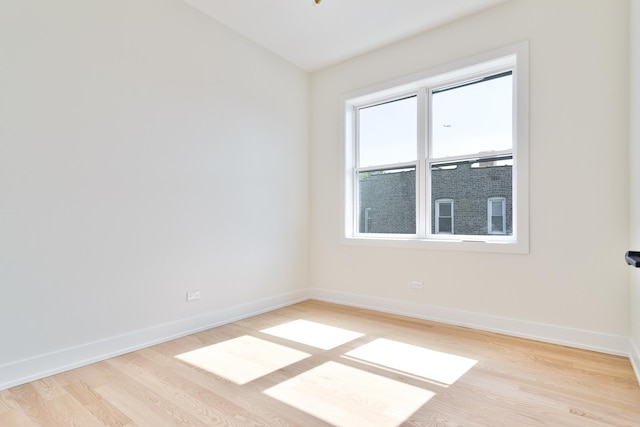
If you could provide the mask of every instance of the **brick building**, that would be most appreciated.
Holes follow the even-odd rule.
[[[432,196],[431,211],[432,219],[431,232],[436,234],[481,235],[496,234],[511,235],[513,231],[512,188],[512,166],[493,163],[461,163],[461,164],[432,168]],[[385,233],[416,234],[415,168],[406,170],[380,173],[364,173],[360,175],[360,200],[359,231],[363,233]]]

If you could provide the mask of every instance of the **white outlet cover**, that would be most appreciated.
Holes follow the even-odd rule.
[[[187,301],[191,301],[198,300],[200,299],[201,295],[199,290],[195,290],[197,291],[188,291],[187,294]]]
[[[413,281],[412,283],[411,281],[410,287],[414,289],[424,289],[424,283],[422,282],[417,281]]]

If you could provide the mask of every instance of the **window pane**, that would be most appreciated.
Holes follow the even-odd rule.
[[[451,203],[441,202],[439,204],[439,216],[442,217],[450,217],[451,215]]]
[[[406,169],[382,170],[358,173],[358,196],[359,204],[358,229],[360,233],[379,233],[416,234],[416,181],[415,168],[404,168]]]
[[[452,231],[452,220],[449,216],[449,218],[442,218],[442,216],[439,220],[439,228],[438,232],[441,233],[451,233]]]
[[[359,166],[364,167],[369,166],[384,165],[415,161],[417,157],[417,97],[413,96],[408,98],[359,109]]]
[[[503,76],[432,93],[432,157],[437,158],[512,149],[512,75]]]
[[[500,214],[500,216],[492,216],[492,232],[496,233],[500,233],[504,231],[503,228],[503,218]]]
[[[431,212],[433,220],[430,228],[432,233],[436,233],[436,199],[453,199],[455,210],[453,229],[455,235],[487,235],[491,232],[497,232],[512,235],[512,165],[499,163],[495,166],[473,167],[473,163],[467,162],[461,162],[455,165],[440,166],[432,165],[431,170],[431,191],[432,195]],[[502,205],[500,201],[491,201],[492,215],[488,218],[487,200],[493,197],[505,197],[506,231],[502,224]],[[444,204],[440,203],[439,232],[443,231],[442,212]],[[498,229],[489,230],[488,223],[495,224],[494,218],[498,218],[500,224]]]

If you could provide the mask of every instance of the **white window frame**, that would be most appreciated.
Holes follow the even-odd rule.
[[[447,234],[452,235],[455,233],[454,220],[455,216],[454,207],[454,199],[439,199],[435,201],[435,234]],[[441,204],[451,204],[451,213],[450,217],[446,217],[451,219],[451,232],[440,232],[440,220],[442,217],[440,214],[440,208]]]
[[[387,82],[344,95],[341,100],[344,138],[343,163],[345,177],[341,186],[342,217],[341,240],[344,244],[370,246],[401,247],[482,252],[515,253],[529,253],[529,212],[528,103],[529,80],[528,41],[517,44],[464,59],[411,76]],[[426,157],[428,124],[423,120],[418,121],[424,125],[418,127],[418,157],[416,173],[416,191],[417,231],[415,235],[372,234],[359,233],[357,221],[357,176],[355,172],[356,160],[356,126],[357,108],[416,93],[419,97],[418,108],[419,118],[426,115],[425,106],[429,88],[505,71],[510,69],[513,74],[513,160],[512,235],[501,235],[465,236],[431,233],[432,213],[430,188],[424,188],[427,182],[426,174],[430,173]]]
[[[502,235],[506,234],[506,197],[492,197],[488,199],[487,206],[487,226],[488,234],[497,235]],[[501,210],[500,215],[502,218],[502,231],[497,231],[493,230],[493,224],[492,219],[494,215],[493,208],[493,202],[501,202]]]

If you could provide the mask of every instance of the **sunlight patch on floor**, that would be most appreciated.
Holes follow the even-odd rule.
[[[376,366],[387,368],[405,373],[444,385],[452,385],[478,362],[475,360],[387,339],[377,339],[345,354],[346,357],[371,363]]]
[[[278,326],[265,329],[261,332],[325,350],[329,350],[363,336],[365,334],[314,322],[300,319],[294,321],[288,322]]]
[[[435,396],[433,392],[335,362],[328,362],[266,390],[265,394],[334,425],[345,426],[361,426],[394,427],[403,423],[417,410]]]
[[[222,342],[178,355],[176,358],[190,364],[241,385],[245,384],[263,376],[309,357],[307,353],[250,336],[242,336],[237,338]]]

